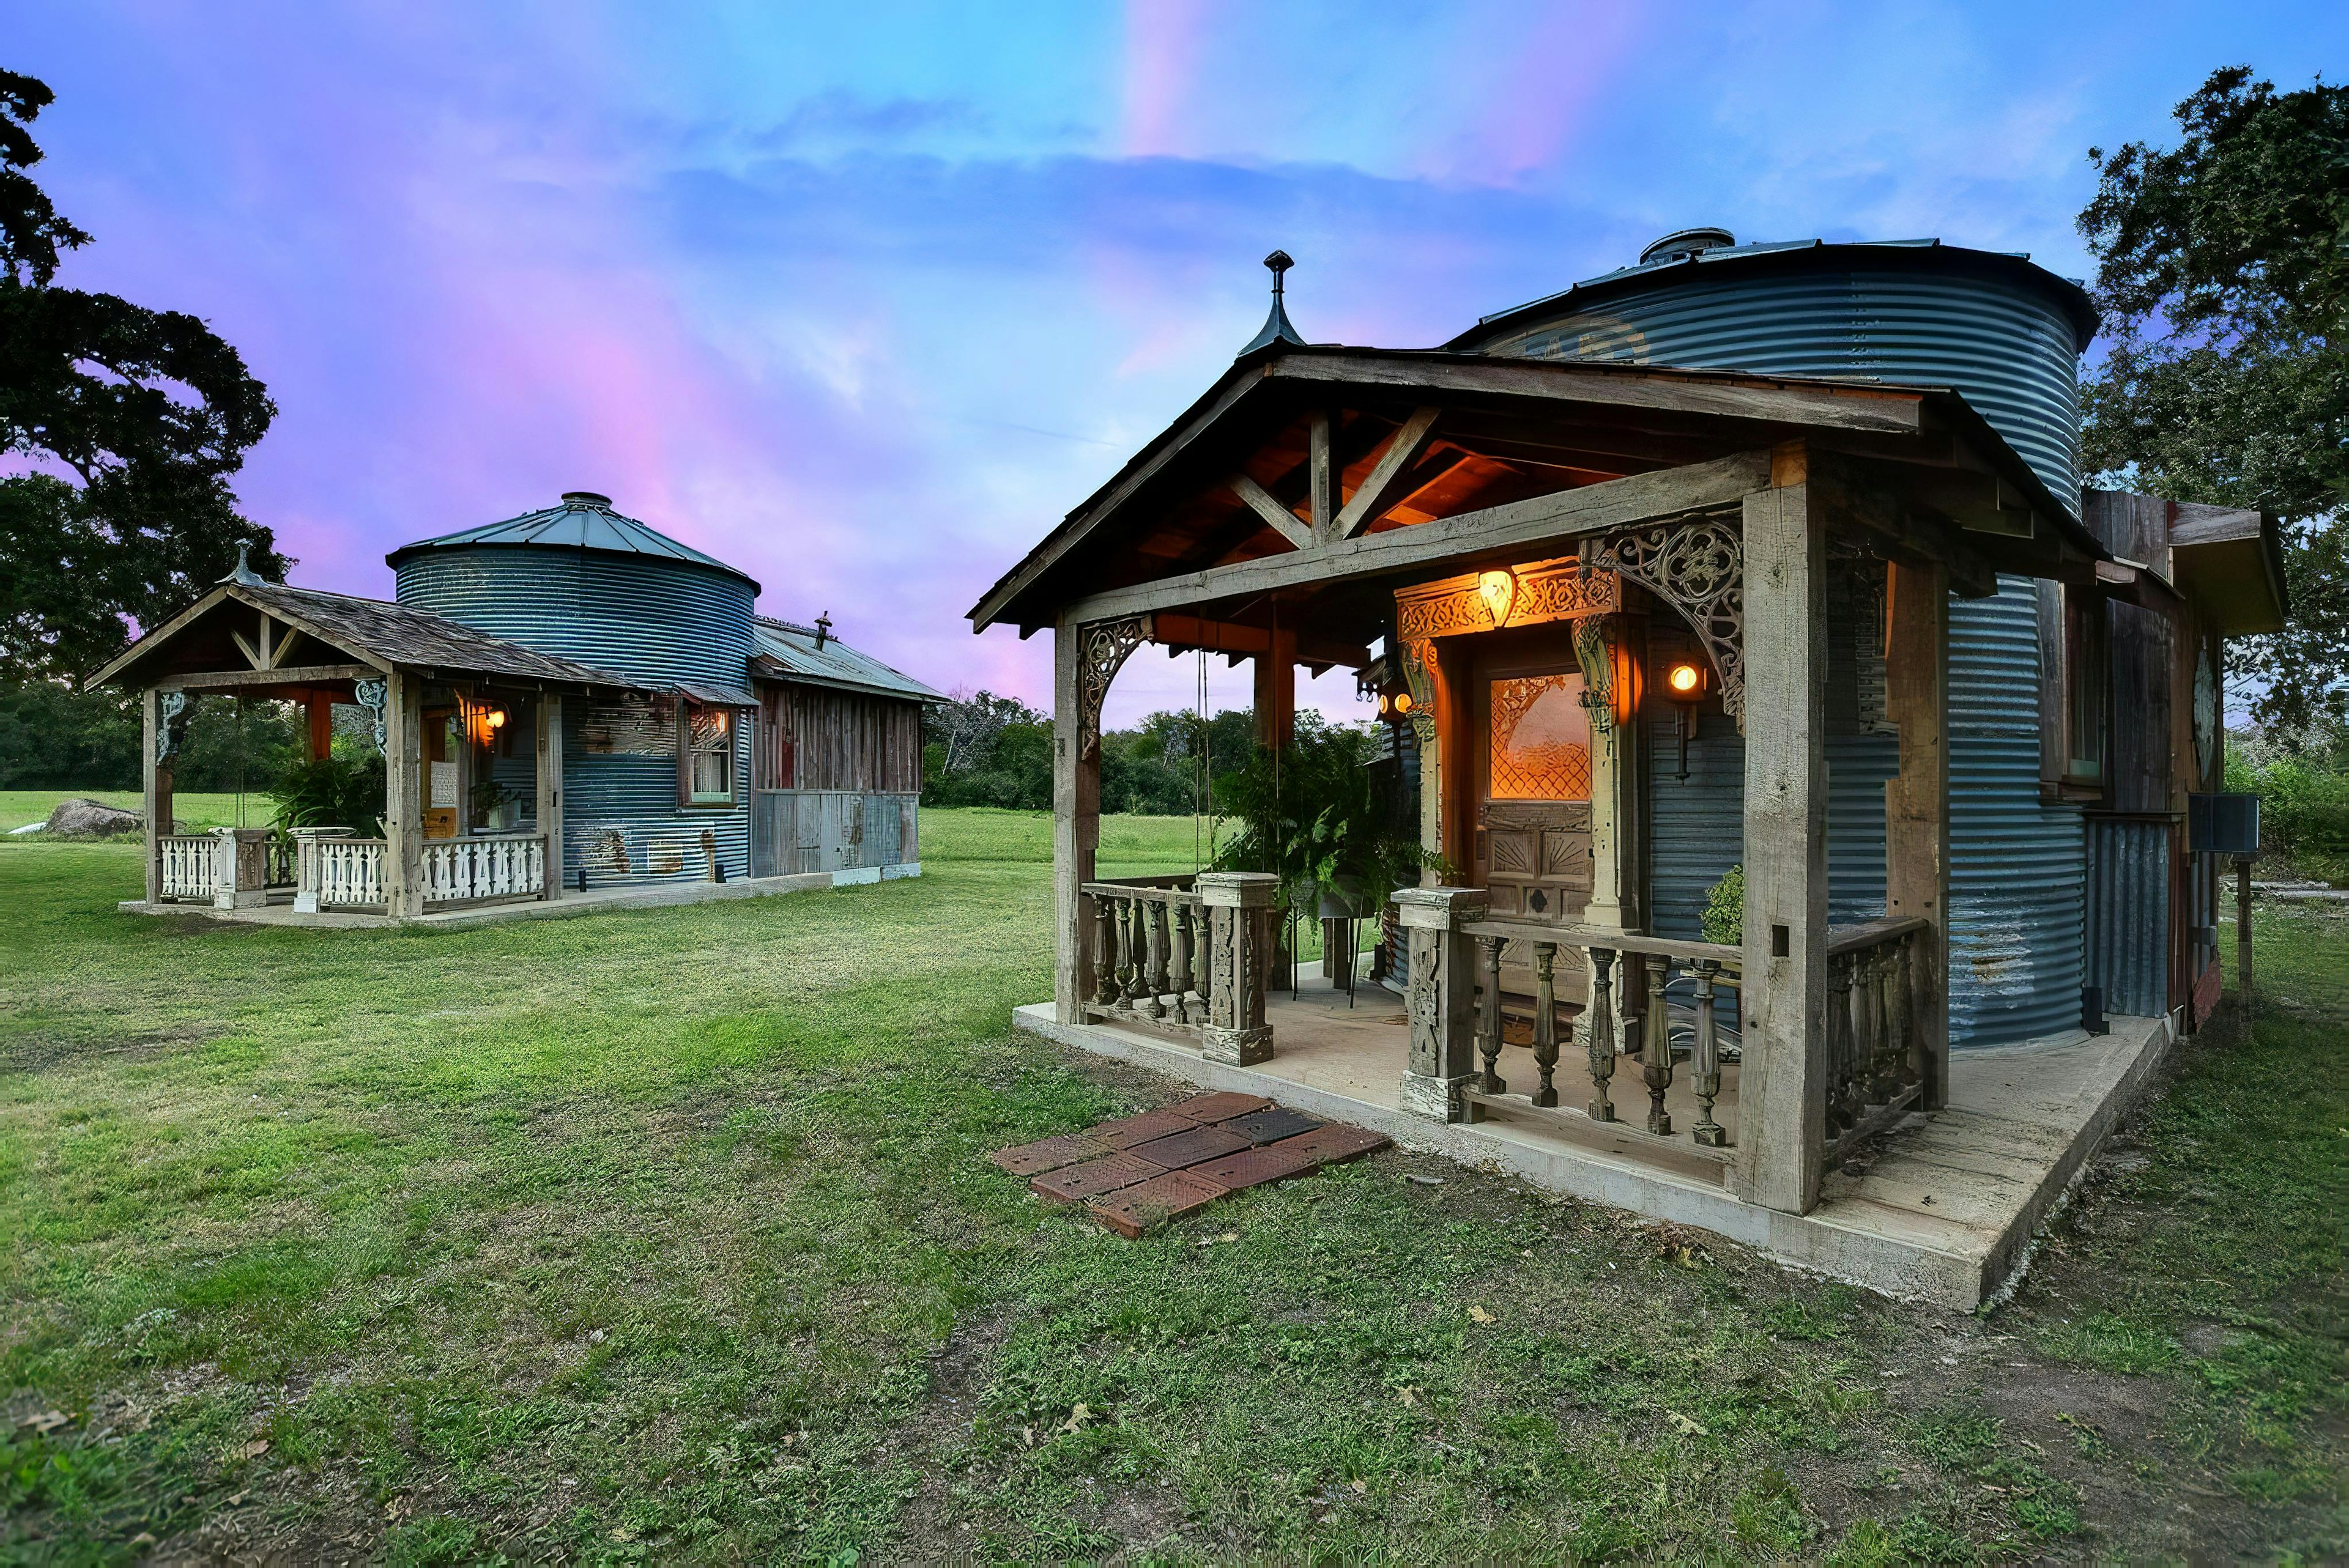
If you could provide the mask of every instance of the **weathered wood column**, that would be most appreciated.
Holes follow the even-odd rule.
[[[1475,943],[1461,927],[1485,917],[1487,894],[1479,888],[1405,888],[1393,894],[1409,944],[1408,1054],[1401,1091],[1402,1109],[1444,1122],[1465,1120],[1467,1110],[1460,1091],[1476,1075],[1475,1042]]]
[[[160,710],[161,692],[150,686],[142,694],[142,741],[141,762],[146,847],[145,899],[150,905],[161,900],[161,840],[172,831],[171,776],[162,765],[161,749],[165,730]]]
[[[385,757],[387,767],[386,854],[384,869],[388,913],[397,917],[419,915],[423,909],[422,865],[421,718],[422,679],[419,674],[394,670],[387,677]]]
[[[1255,734],[1257,744],[1275,749],[1286,749],[1294,735],[1296,637],[1292,631],[1273,632],[1271,650],[1252,656]]]
[[[554,694],[542,694],[538,700],[534,727],[536,785],[535,817],[538,830],[545,839],[544,898],[558,898],[564,882],[564,849],[562,791],[564,763],[562,696]]]
[[[1827,867],[1825,823],[1827,779],[1823,748],[1826,646],[1824,525],[1800,444],[1774,453],[1771,489],[1749,494],[1743,504],[1745,758],[1744,844],[1746,887],[1742,998],[1745,1027],[1733,1188],[1744,1200],[1791,1212],[1806,1212],[1817,1202],[1824,1130],[1826,1011]]]
[[[1942,568],[1893,563],[1889,570],[1887,716],[1899,730],[1900,773],[1886,783],[1887,917],[1930,919],[1934,929],[1920,935],[1916,951],[1925,960],[1912,978],[1917,1048],[1923,1069],[1923,1109],[1946,1104],[1947,1045],[1949,748],[1948,744],[1948,593]]]
[[[1280,879],[1268,873],[1207,872],[1197,875],[1195,884],[1210,930],[1210,958],[1215,969],[1202,1053],[1206,1059],[1243,1067],[1270,1059],[1274,1053],[1272,1032],[1266,1021],[1267,980],[1273,955],[1272,903]]]
[[[1083,1004],[1091,990],[1081,887],[1094,879],[1099,831],[1100,761],[1097,748],[1086,746],[1083,629],[1064,616],[1056,627],[1053,708],[1054,830],[1053,859],[1054,926],[1056,935],[1054,1001],[1056,1019],[1065,1026],[1084,1023]]]
[[[1634,709],[1624,723],[1617,716],[1631,707],[1631,694],[1618,693],[1615,686],[1646,663],[1645,619],[1617,615],[1575,623],[1571,628],[1588,694],[1592,885],[1581,923],[1597,928],[1628,932],[1643,932],[1645,916],[1642,873],[1645,742],[1640,714]]]

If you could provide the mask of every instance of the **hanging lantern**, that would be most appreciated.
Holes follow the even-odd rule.
[[[1495,628],[1506,625],[1516,592],[1516,581],[1512,573],[1506,570],[1492,570],[1481,573],[1478,579],[1478,592],[1490,614]]]

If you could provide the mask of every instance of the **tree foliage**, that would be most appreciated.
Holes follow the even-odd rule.
[[[2292,621],[2283,633],[2247,640],[2235,659],[2261,724],[2298,731],[2321,716],[2349,717],[2349,88],[2322,83],[2282,95],[2243,67],[2220,69],[2174,111],[2182,137],[2174,149],[2132,142],[2111,153],[2090,150],[2101,183],[2078,224],[2099,264],[2095,289],[2106,317],[2106,356],[2084,389],[2085,466],[2103,480],[2177,500],[2259,509],[2283,522]]]
[[[956,694],[949,702],[932,707],[925,717],[924,804],[935,806],[992,806],[1019,810],[1049,810],[1052,807],[1051,717],[1013,698],[984,692]],[[1227,710],[1205,720],[1191,712],[1154,712],[1133,729],[1108,732],[1102,736],[1101,804],[1103,812],[1185,816],[1204,808],[1202,780],[1209,765],[1218,779],[1245,764],[1252,748],[1253,715],[1242,709]]]
[[[55,286],[62,254],[89,242],[26,174],[43,157],[28,129],[54,94],[33,77],[0,70],[0,447],[29,470],[0,479],[0,680],[65,679],[87,672],[125,645],[130,620],[149,625],[191,603],[233,565],[239,538],[254,542],[253,566],[265,576],[281,579],[287,562],[275,552],[270,531],[238,515],[229,480],[274,419],[275,407],[233,349],[191,315],[145,308],[112,295]]]

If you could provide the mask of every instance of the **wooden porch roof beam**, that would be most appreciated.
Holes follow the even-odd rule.
[[[1273,635],[1268,629],[1239,623],[1215,620],[1176,613],[1159,613],[1153,616],[1153,641],[1168,647],[1170,656],[1196,647],[1237,656],[1256,656],[1272,652]],[[1299,661],[1326,667],[1335,665],[1360,670],[1371,661],[1366,647],[1307,633],[1291,634]]]
[[[1471,563],[1644,522],[1737,506],[1746,494],[1770,486],[1771,455],[1765,449],[1580,487],[1395,530],[1324,543],[1317,548],[1198,571],[1085,596],[1069,607],[1071,620],[1087,623],[1412,569],[1435,562]]]

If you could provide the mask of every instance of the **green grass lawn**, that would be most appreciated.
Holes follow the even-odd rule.
[[[2275,984],[2313,976],[2245,1042],[2213,1030],[2179,1050],[2167,1081],[2050,1233],[2015,1303],[1965,1318],[1785,1273],[1739,1248],[1400,1152],[1237,1198],[1133,1244],[1043,1210],[985,1152],[1174,1097],[1176,1087],[1014,1035],[1009,1009],[1048,994],[1049,821],[1016,812],[926,812],[923,879],[825,893],[446,931],[315,932],[116,914],[140,880],[135,846],[0,843],[0,1560],[49,1562],[245,1556],[289,1561],[1123,1559],[2002,1561],[2050,1556],[2323,1558],[2349,1548],[2342,1511],[2344,1019],[2321,982],[2349,965],[2349,927],[2309,916],[2266,937]],[[1189,869],[1188,820],[1106,822],[1103,874]]]

